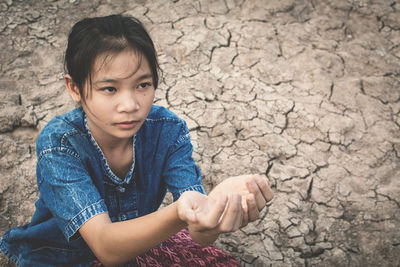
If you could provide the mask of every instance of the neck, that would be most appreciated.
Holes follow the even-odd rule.
[[[133,142],[133,138],[132,137],[126,138],[119,138],[108,135],[105,134],[100,131],[96,131],[92,128],[96,126],[91,125],[91,121],[88,120],[87,123],[89,129],[92,135],[96,142],[102,150],[103,152],[108,151],[108,152],[117,151],[123,151],[131,148]]]

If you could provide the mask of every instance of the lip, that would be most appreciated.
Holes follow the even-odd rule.
[[[126,121],[118,123],[117,122],[117,126],[120,128],[125,129],[131,129],[137,126],[138,124],[139,126],[140,121]]]

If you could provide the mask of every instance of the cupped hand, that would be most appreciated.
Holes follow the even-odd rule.
[[[190,231],[193,232],[207,233],[209,235],[235,231],[239,229],[243,220],[243,213],[241,205],[241,196],[238,194],[223,195],[212,198],[206,195],[193,191],[187,191],[182,194],[178,201],[178,215],[181,220],[186,222]]]
[[[248,222],[256,220],[259,216],[259,212],[265,207],[267,202],[271,201],[273,197],[273,193],[269,186],[265,177],[258,175],[242,175],[228,178],[223,181],[219,184],[210,192],[209,196],[214,199],[222,196],[226,196],[234,193],[239,194],[242,198],[242,208],[244,213],[242,225],[243,226],[247,225]]]

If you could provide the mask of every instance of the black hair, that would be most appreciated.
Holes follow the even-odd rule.
[[[154,87],[157,88],[159,79],[158,74],[159,67],[155,49],[153,42],[148,33],[140,21],[133,17],[117,14],[103,17],[85,18],[75,24],[72,28],[68,38],[68,42],[65,57],[64,68],[66,73],[70,75],[73,81],[77,84],[80,94],[84,99],[83,87],[86,81],[89,81],[91,89],[91,72],[95,61],[98,55],[106,53],[118,53],[128,48],[132,49],[140,55],[145,57],[149,63],[153,78]]]

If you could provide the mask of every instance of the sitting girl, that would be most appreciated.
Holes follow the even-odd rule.
[[[153,42],[140,22],[134,18],[117,15],[84,19],[74,25],[69,36],[65,59],[66,72],[65,81],[67,91],[79,107],[63,115],[55,117],[43,129],[37,139],[37,182],[40,193],[35,212],[29,224],[10,229],[4,235],[0,243],[0,250],[19,266],[112,266],[117,264],[152,266],[238,266],[237,260],[213,246],[206,247],[214,242],[219,234],[234,231],[257,219],[260,211],[273,196],[265,179],[257,175],[250,175],[228,178],[214,188],[207,197],[202,185],[201,174],[192,157],[192,147],[187,126],[184,121],[163,107],[152,105],[158,82],[158,65]],[[172,193],[174,202],[159,210],[167,189]]]

